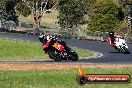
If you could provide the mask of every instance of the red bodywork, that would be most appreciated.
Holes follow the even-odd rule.
[[[43,49],[47,48],[49,44],[51,41],[52,40],[48,40],[46,43],[46,44],[43,45]]]
[[[55,43],[54,43],[53,47],[60,51],[64,50],[64,46],[57,42]],[[43,49],[46,49],[50,43],[52,41],[50,40],[49,40],[46,42],[47,43],[43,45]]]
[[[108,42],[111,46],[115,46],[115,43],[113,43],[111,37],[109,35],[108,40]],[[122,37],[120,35],[116,34],[114,34],[114,38],[117,37]]]

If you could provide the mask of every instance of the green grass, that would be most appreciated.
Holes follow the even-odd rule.
[[[93,56],[95,54],[93,53],[95,52],[84,49],[73,47],[72,49],[76,51],[80,57],[82,57]]]
[[[4,71],[0,71],[0,88],[132,88],[132,82],[128,84],[87,84],[82,86],[78,84],[77,85],[76,78],[77,74],[78,74],[77,70],[73,69],[69,69],[71,70],[58,70],[40,71],[36,70],[32,71],[10,71],[12,70]],[[132,75],[132,68],[109,68],[90,68],[86,70],[88,74],[128,74]]]
[[[42,44],[40,43],[32,42],[24,41],[16,40],[4,39],[0,39],[0,60],[23,60],[38,59],[42,59],[47,58],[45,59],[49,58],[47,54],[46,55],[42,49]],[[89,56],[93,55],[93,52],[78,48],[72,48],[78,53],[79,57],[82,57]]]

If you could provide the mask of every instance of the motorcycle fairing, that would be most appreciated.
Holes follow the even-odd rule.
[[[52,40],[48,40],[43,46],[43,49],[46,49],[51,41]]]
[[[54,43],[53,47],[60,51],[64,50],[64,46],[57,42],[55,43]]]
[[[117,47],[119,48],[125,46],[127,49],[128,47],[126,43],[125,43],[124,39],[120,38],[114,38],[117,40],[115,42]]]

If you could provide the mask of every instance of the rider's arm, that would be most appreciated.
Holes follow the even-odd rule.
[[[112,38],[108,37],[108,42],[111,46],[115,46],[115,44],[112,44],[111,39]]]
[[[111,46],[111,39],[112,38],[108,37],[108,42]]]

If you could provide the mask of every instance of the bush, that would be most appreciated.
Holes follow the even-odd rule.
[[[58,19],[59,17],[59,22],[58,22],[62,28],[71,28],[75,26],[77,26],[82,22],[83,18],[84,15],[87,10],[87,8],[88,0],[59,0],[59,14]]]
[[[16,26],[16,25],[14,21],[8,20],[10,21],[6,21],[2,22],[2,28],[8,29],[11,30],[17,27]]]
[[[127,43],[132,43],[132,30],[129,29],[126,35],[125,34],[125,39]]]
[[[118,24],[122,19],[122,15],[123,15],[121,6],[116,5],[115,2],[114,2],[111,0],[99,0],[101,1],[96,1],[96,4],[95,2],[93,6],[94,10],[94,11],[90,18],[91,18],[91,20],[88,24],[88,28],[87,29],[94,31],[98,31],[105,32],[114,30],[118,25]]]

